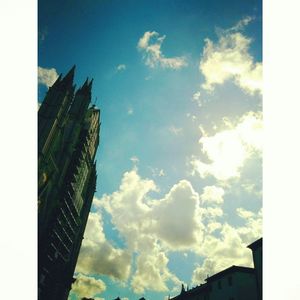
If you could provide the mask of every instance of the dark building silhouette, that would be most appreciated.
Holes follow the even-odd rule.
[[[186,299],[193,300],[208,300],[209,298],[209,288],[208,284],[203,284],[194,288],[185,290],[184,286],[182,283],[181,293],[178,295],[172,298],[169,297],[169,299],[176,300],[188,300]]]
[[[259,239],[248,246],[252,251],[253,258],[255,271],[257,284],[258,296],[258,300],[262,300],[262,238]]]
[[[251,268],[238,266],[232,266],[207,278],[205,283],[190,289],[185,290],[184,285],[182,285],[181,292],[180,294],[172,298],[169,297],[170,300],[262,300],[261,290],[262,292],[262,238],[247,246],[252,250],[254,263],[255,268]]]
[[[209,286],[209,299],[212,300],[226,299],[231,300],[256,300],[257,298],[256,279],[255,274],[255,270],[252,268],[237,266],[232,266],[206,279],[207,283]]]
[[[63,300],[67,299],[71,286],[74,281],[73,276],[82,240],[96,185],[96,178],[95,155],[99,142],[100,120],[100,110],[90,105],[92,81],[87,80],[76,92],[73,83],[75,65],[63,79],[61,74],[54,84],[50,87],[38,112],[38,300]]]

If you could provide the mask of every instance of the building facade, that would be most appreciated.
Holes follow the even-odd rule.
[[[254,242],[248,246],[252,251],[253,258],[257,284],[258,294],[258,300],[261,300],[262,298],[262,277],[263,279],[262,272],[262,244],[263,242],[261,237],[260,239]]]
[[[75,65],[63,79],[61,74],[54,84],[50,87],[38,112],[38,300],[67,300],[71,286],[74,281],[73,276],[88,216],[96,186],[96,176],[95,155],[99,143],[100,121],[100,110],[90,105],[92,82],[87,79],[83,85],[76,92],[73,84]]]
[[[232,266],[213,275],[207,278],[205,283],[190,289],[185,290],[184,286],[182,284],[181,293],[173,298],[168,297],[171,300],[262,300],[262,238],[247,246],[252,250],[254,263],[255,268],[251,268],[239,266]]]
[[[237,266],[232,266],[206,279],[207,283],[209,286],[209,300],[222,300],[220,299],[229,300],[257,300],[257,292],[256,283],[255,270],[252,268]]]

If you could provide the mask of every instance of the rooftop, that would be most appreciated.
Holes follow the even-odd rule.
[[[211,282],[220,278],[226,275],[238,272],[241,273],[254,273],[254,268],[253,268],[238,266],[233,265],[233,266],[230,267],[222,271],[211,276],[206,279],[207,282]]]
[[[259,239],[255,241],[251,244],[246,247],[250,248],[252,250],[256,250],[257,248],[262,247],[262,238]]]

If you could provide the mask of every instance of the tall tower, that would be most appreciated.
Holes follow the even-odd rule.
[[[64,78],[60,76],[48,91],[38,113],[38,296],[39,300],[63,300],[67,299],[73,281],[73,276],[96,185],[96,178],[95,155],[99,143],[100,121],[100,110],[90,105],[92,82],[87,79],[83,85],[76,92],[73,83],[75,65]]]

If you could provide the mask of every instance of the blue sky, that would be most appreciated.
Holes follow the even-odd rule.
[[[40,102],[58,74],[65,73],[76,63],[75,82],[79,88],[87,77],[94,78],[93,99],[101,109],[101,132],[97,160],[98,182],[93,206],[76,270],[79,279],[71,292],[70,299],[79,299],[84,296],[108,300],[118,297],[132,299],[161,299],[179,292],[181,283],[193,286],[201,283],[205,277],[233,264],[251,266],[251,253],[245,247],[261,235],[261,213],[262,89],[262,27],[261,1],[159,1],[90,1],[39,1],[38,48],[39,79],[38,96]]]

